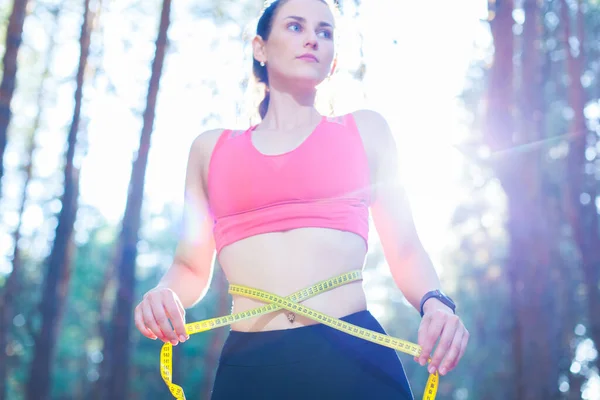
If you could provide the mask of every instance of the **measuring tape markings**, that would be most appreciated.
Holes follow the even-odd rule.
[[[298,303],[316,295],[351,282],[362,280],[361,270],[357,270],[323,281],[285,297],[260,290],[240,285],[230,285],[228,293],[271,303],[264,306],[241,312],[224,316],[191,323],[185,325],[186,331],[189,335],[210,330],[244,320],[283,309],[297,313],[315,321],[359,338],[418,357],[421,353],[421,347],[414,343],[357,326],[327,315]],[[174,397],[179,400],[185,399],[184,389],[172,382],[172,345],[169,341],[162,345],[160,363],[161,375]],[[422,400],[435,400],[439,379],[437,370],[434,374],[430,374]]]
[[[185,325],[186,333],[190,335],[207,331],[232,324],[232,323],[252,318],[282,309],[283,307],[272,303],[264,306],[225,316],[189,323]],[[362,280],[362,273],[359,269],[341,275],[334,278],[324,280],[315,284],[310,287],[302,289],[288,296],[289,299],[295,301],[302,301],[322,293],[344,285],[353,282]],[[173,395],[178,399],[186,399],[183,390],[179,385],[172,383],[172,344],[166,341],[161,348],[161,358],[160,367],[161,375]],[[242,288],[241,286],[231,285],[229,289],[229,294],[234,294],[234,288]]]

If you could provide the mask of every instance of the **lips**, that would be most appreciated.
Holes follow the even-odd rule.
[[[318,61],[317,57],[311,54],[307,53],[302,55],[296,58],[300,59],[307,60],[315,62],[319,62]]]

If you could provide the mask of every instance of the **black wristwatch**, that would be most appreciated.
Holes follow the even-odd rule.
[[[420,313],[422,318],[424,315],[423,307],[426,301],[431,298],[435,298],[447,306],[452,309],[453,313],[457,312],[456,311],[456,306],[453,300],[449,297],[439,290],[434,290],[426,293],[423,297],[420,303]]]

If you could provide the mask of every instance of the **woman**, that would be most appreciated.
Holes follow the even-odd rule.
[[[318,282],[363,267],[367,249],[369,206],[396,284],[410,303],[423,314],[418,340],[423,352],[414,359],[424,365],[430,357],[429,373],[438,370],[442,376],[454,368],[464,353],[469,336],[450,299],[439,293],[439,279],[417,236],[408,205],[398,184],[396,144],[385,120],[377,113],[363,109],[334,119],[321,116],[314,107],[316,88],[331,72],[334,59],[334,14],[325,0],[276,0],[266,9],[260,19],[253,43],[253,68],[258,81],[266,84],[266,96],[260,107],[262,122],[243,132],[220,129],[204,132],[193,142],[188,160],[185,202],[185,232],[177,248],[173,264],[155,288],[146,293],[135,311],[136,325],[143,335],[175,344],[186,341],[185,310],[200,301],[210,284],[215,253],[230,284],[242,285],[285,296]],[[349,398],[356,399],[413,399],[400,359],[393,350],[341,332],[289,311],[282,310],[232,324],[221,355],[213,391],[212,399],[260,398],[265,399]],[[383,333],[383,328],[367,310],[365,294],[359,280],[307,299],[301,304],[352,324]],[[256,299],[233,295],[233,314],[265,305]]]

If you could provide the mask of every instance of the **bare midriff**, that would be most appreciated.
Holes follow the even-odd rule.
[[[219,255],[219,261],[229,283],[247,286],[284,296],[313,285],[318,282],[354,270],[363,268],[367,247],[363,238],[353,233],[321,228],[301,228],[285,232],[266,233],[240,240],[223,248]],[[362,283],[358,281],[344,285],[303,301],[302,304],[331,316],[338,318],[366,309],[366,299]],[[234,331],[253,332],[299,328],[317,323],[311,319],[282,310],[265,315],[235,323],[231,327]],[[232,312],[237,313],[265,305],[260,301],[234,295]]]

